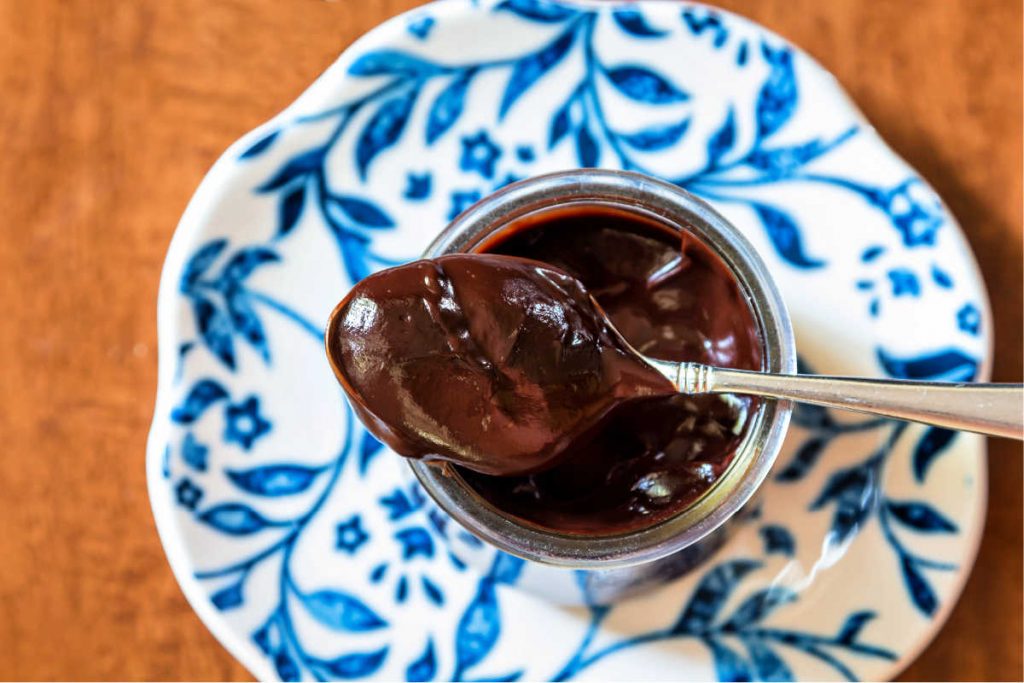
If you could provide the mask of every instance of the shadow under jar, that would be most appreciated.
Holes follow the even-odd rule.
[[[763,480],[781,448],[791,410],[789,403],[730,396],[678,396],[641,399],[620,406],[553,468],[530,476],[494,477],[456,468],[442,469],[416,460],[410,461],[414,473],[436,504],[465,528],[496,547],[535,563],[587,572],[574,576],[589,602],[606,603],[678,576],[708,556],[725,540],[732,521]],[[781,373],[796,372],[795,352],[789,314],[762,261],[739,231],[704,202],[676,187],[639,174],[589,169],[542,176],[508,186],[463,212],[427,249],[424,259],[455,253],[493,253],[525,257],[555,265],[580,280],[629,343],[649,357]],[[537,582],[547,597],[573,602],[551,592],[550,576]]]

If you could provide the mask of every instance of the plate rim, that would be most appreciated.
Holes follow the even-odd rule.
[[[147,493],[157,532],[173,576],[199,620],[240,665],[259,680],[277,680],[269,659],[254,656],[254,645],[242,637],[214,607],[193,573],[181,526],[175,522],[173,509],[163,489],[162,460],[170,426],[167,418],[176,357],[172,352],[172,341],[179,338],[179,315],[174,309],[178,276],[189,248],[195,246],[202,231],[202,218],[230,178],[225,172],[234,165],[240,153],[262,137],[306,101],[307,95],[323,82],[331,80],[368,43],[376,42],[389,31],[404,31],[403,19],[426,10],[458,13],[469,9],[474,0],[433,0],[404,11],[377,24],[339,51],[322,72],[285,106],[263,122],[241,134],[216,159],[203,176],[174,229],[162,264],[157,299],[157,352],[158,374],[153,416],[146,441],[145,462]],[[985,325],[976,381],[989,382],[994,358],[993,318],[990,298],[975,254],[959,220],[928,179],[890,145],[832,72],[793,40],[741,14],[700,2],[673,0],[676,5],[706,8],[752,27],[784,43],[830,81],[834,89],[861,126],[871,134],[873,144],[880,145],[888,155],[902,162],[939,200],[964,262],[966,275],[972,279],[979,296],[977,302]],[[951,585],[937,611],[917,630],[921,635],[893,661],[878,664],[886,680],[892,680],[912,665],[935,640],[961,599],[977,561],[987,522],[989,490],[988,444],[984,437],[978,437],[971,450],[976,452],[978,472],[972,515],[977,522],[967,533],[965,548]],[[549,0],[553,3],[592,9],[623,5],[663,4],[657,0]],[[342,71],[338,78],[348,78]]]

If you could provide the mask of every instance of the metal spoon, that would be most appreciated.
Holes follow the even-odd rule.
[[[726,393],[753,395],[789,400],[867,413],[958,430],[1024,440],[1024,384],[950,383],[801,375],[780,375],[719,368],[696,363],[665,361],[641,356],[668,378],[683,394]]]

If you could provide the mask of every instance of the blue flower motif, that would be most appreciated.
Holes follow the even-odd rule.
[[[435,20],[430,16],[424,16],[414,20],[407,25],[407,31],[419,40],[425,40],[435,24]]]
[[[402,489],[396,488],[393,492],[379,499],[380,504],[388,511],[388,519],[392,521],[400,520],[422,507],[424,500],[421,498],[410,498]],[[415,487],[411,490],[416,494],[417,488]]]
[[[883,195],[882,202],[893,223],[902,235],[903,243],[909,247],[934,244],[936,233],[944,221],[941,203],[935,195],[918,179],[905,182]]]
[[[429,532],[420,527],[411,527],[413,528],[404,529],[396,533],[395,538],[402,544],[402,556],[404,560],[409,560],[419,556],[427,558],[432,558],[434,554],[434,544]]]
[[[501,155],[501,149],[490,139],[485,131],[482,130],[474,136],[462,137],[462,153],[460,161],[460,169],[469,172],[476,171],[484,177],[489,179],[493,177],[497,160]]]
[[[980,333],[981,317],[980,311],[974,304],[968,303],[959,309],[957,313],[957,323],[960,330],[971,335],[976,336]]]
[[[448,220],[452,220],[470,206],[478,201],[482,198],[481,192],[476,190],[468,191],[456,191],[451,194],[451,208],[448,215]]]
[[[407,185],[404,194],[405,198],[411,200],[422,200],[426,198],[430,195],[431,187],[431,174],[427,172],[420,174],[409,172],[407,175]]]
[[[356,514],[347,521],[339,523],[336,528],[336,548],[354,555],[370,538],[368,533],[362,528],[360,515]]]
[[[177,501],[182,506],[190,510],[195,510],[203,495],[202,489],[194,484],[189,478],[185,477],[178,484],[175,489]]]
[[[898,297],[906,295],[915,296],[920,296],[920,285],[916,276],[910,271],[903,269],[892,270],[888,274],[892,288],[892,293],[894,297]]]
[[[259,400],[255,395],[251,395],[240,404],[228,405],[225,410],[226,425],[224,435],[225,442],[236,442],[245,450],[249,450],[255,441],[270,431],[271,423],[263,418],[259,412]]]

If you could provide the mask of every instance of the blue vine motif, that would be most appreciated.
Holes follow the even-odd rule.
[[[723,607],[746,576],[761,567],[761,562],[748,559],[736,559],[718,564],[704,573],[674,623],[667,627],[631,636],[600,648],[593,647],[594,635],[611,610],[605,607],[591,606],[591,624],[575,654],[552,679],[558,681],[569,680],[610,655],[641,644],[684,638],[700,640],[712,654],[718,681],[786,681],[794,679],[794,674],[778,650],[788,648],[818,659],[831,667],[847,680],[858,680],[853,671],[838,657],[839,653],[895,660],[896,654],[885,648],[867,644],[859,640],[860,632],[877,615],[869,611],[856,612],[850,615],[834,634],[822,635],[772,627],[764,623],[777,609],[796,600],[798,595],[787,587],[772,585],[750,594],[727,616],[722,615]],[[737,645],[746,650],[744,655],[737,649]]]
[[[789,461],[775,476],[776,482],[791,483],[802,480],[813,468],[824,451],[835,438],[855,432],[889,430],[881,445],[863,461],[833,473],[808,508],[812,511],[831,510],[832,518],[827,544],[838,548],[851,540],[872,516],[876,517],[885,539],[895,556],[909,596],[918,610],[931,617],[938,607],[938,597],[922,570],[951,571],[957,568],[955,564],[928,559],[911,551],[896,531],[915,534],[952,534],[958,531],[957,525],[929,504],[920,500],[896,500],[887,495],[882,487],[882,471],[907,427],[907,423],[876,419],[839,423],[826,408],[799,403],[792,414],[794,423],[808,431],[809,435]],[[952,350],[900,360],[880,349],[880,362],[890,375],[902,379],[968,381],[973,380],[978,363],[968,355]],[[934,462],[953,442],[957,432],[933,427],[924,431],[913,451],[911,464],[916,481],[923,484],[928,470]],[[801,360],[800,372],[812,372]]]
[[[348,475],[367,485],[384,446],[359,426],[346,403],[343,440],[329,457],[254,459],[283,429],[271,396],[225,381],[250,368],[266,369],[286,356],[270,337],[279,321],[305,334],[319,352],[323,329],[258,284],[282,266],[286,246],[300,230],[327,229],[344,275],[352,282],[405,259],[386,254],[380,238],[396,230],[401,215],[368,188],[412,136],[428,150],[451,144],[447,170],[414,158],[391,179],[404,203],[451,219],[490,191],[536,172],[544,153],[568,155],[580,167],[604,166],[658,175],[709,200],[750,213],[781,265],[803,275],[823,271],[833,258],[804,233],[806,218],[764,189],[810,185],[851,197],[891,228],[852,256],[861,274],[851,283],[875,318],[896,302],[956,290],[951,270],[931,257],[909,265],[900,258],[909,251],[930,253],[947,218],[928,187],[912,176],[889,185],[845,178],[827,170],[830,154],[866,135],[859,125],[846,123],[816,137],[792,135],[802,93],[794,51],[773,37],[751,38],[714,10],[688,6],[656,20],[639,6],[619,5],[591,9],[544,0],[498,0],[482,10],[506,20],[536,25],[542,38],[519,55],[443,63],[409,50],[381,49],[362,53],[348,65],[348,76],[362,86],[357,97],[269,130],[238,155],[239,163],[262,171],[251,188],[260,201],[272,201],[274,221],[263,242],[238,245],[223,237],[196,246],[177,284],[195,333],[176,348],[180,395],[168,416],[178,433],[163,453],[162,471],[178,513],[243,550],[237,559],[194,572],[214,607],[223,612],[255,608],[257,591],[275,591],[268,610],[257,615],[250,637],[282,680],[360,679],[389,670],[410,680],[518,680],[527,670],[494,666],[507,611],[502,594],[520,580],[524,562],[496,551],[487,571],[474,575],[446,546],[450,536],[476,548],[482,544],[428,506],[418,486],[398,485],[365,506],[328,519],[325,511]],[[706,646],[720,680],[790,680],[796,673],[787,653],[814,658],[852,680],[857,658],[895,659],[895,653],[860,638],[876,613],[856,610],[827,634],[776,627],[770,621],[798,596],[780,585],[741,591],[762,561],[736,558],[697,570],[695,586],[671,625],[605,643],[598,636],[616,607],[590,605],[587,627],[578,648],[549,673],[554,680],[574,679],[614,654],[648,642],[691,639]],[[831,474],[809,508],[831,516],[831,543],[844,543],[866,524],[877,520],[914,605],[925,615],[934,615],[939,600],[928,573],[954,569],[911,548],[918,534],[957,534],[957,523],[923,500],[890,497],[879,484],[895,443],[906,435],[905,427],[878,420],[840,421],[827,411],[801,405],[793,419],[810,435],[775,477],[779,483],[802,481],[832,442],[854,433],[879,432],[884,442],[861,461]],[[660,67],[635,59],[612,59],[598,48],[606,31],[647,46],[680,34],[722,55],[757,81],[753,98],[727,101],[710,127],[696,115],[697,92]],[[297,548],[318,518],[329,522],[325,544],[377,592],[361,594],[299,579]],[[958,346],[905,357],[879,348],[878,363],[892,377],[964,380],[974,376],[978,360]],[[418,610],[452,611],[457,618],[438,619],[411,643],[400,642],[388,607],[415,603]],[[915,443],[910,467],[919,484],[955,439],[953,432],[930,428]],[[797,541],[786,526],[765,523],[758,530],[766,556],[794,557]],[[960,297],[949,314],[964,342],[981,334],[980,306]],[[405,45],[424,45],[438,34],[438,20],[421,9],[401,27]],[[543,122],[543,139],[507,139],[508,121],[530,107]],[[475,89],[486,78],[499,85],[483,124],[467,115]],[[341,635],[330,653],[312,646],[303,623]],[[284,139],[301,128],[304,148],[269,164]],[[460,595],[437,577],[442,568],[461,577],[468,593]],[[611,116],[623,103],[645,114],[625,120]],[[200,373],[184,373],[204,353],[214,362]],[[217,462],[222,449],[237,457],[231,464]],[[667,159],[678,165],[666,170],[657,165]],[[383,543],[390,554],[373,556]],[[449,170],[458,180],[444,186]]]
[[[659,175],[712,201],[745,205],[759,220],[777,255],[788,265],[805,270],[821,268],[826,262],[808,251],[799,223],[785,208],[750,195],[747,190],[783,183],[823,184],[858,196],[887,216],[907,247],[931,246],[945,218],[938,201],[920,181],[912,177],[893,187],[879,187],[813,171],[813,164],[860,133],[858,126],[836,131],[830,138],[778,143],[774,139],[795,113],[800,94],[791,48],[762,42],[756,52],[769,70],[754,102],[754,140],[744,143],[737,108],[729,107],[716,131],[708,138],[703,168],[676,177],[647,168],[643,157],[681,143],[691,128],[691,116],[683,112],[677,121],[624,131],[609,124],[602,88],[606,86],[641,107],[673,107],[691,99],[687,90],[646,65],[629,63],[607,64],[597,55],[594,30],[606,17],[627,36],[652,41],[668,34],[668,29],[651,26],[639,11],[625,6],[606,12],[530,0],[505,0],[496,4],[493,10],[559,28],[553,39],[522,56],[464,64],[439,63],[420,56],[390,49],[367,52],[350,64],[349,75],[372,80],[380,85],[356,100],[298,120],[298,124],[335,120],[334,129],[322,143],[286,161],[257,191],[279,195],[278,237],[286,236],[296,227],[307,204],[316,205],[322,221],[337,241],[346,270],[354,281],[393,261],[372,249],[372,232],[394,228],[394,220],[372,200],[335,189],[328,179],[327,158],[349,132],[354,140],[357,177],[365,182],[376,159],[400,142],[417,107],[426,111],[425,142],[432,146],[451,132],[463,114],[472,84],[488,71],[507,71],[507,81],[494,115],[498,123],[559,65],[575,58],[582,63],[583,76],[551,113],[547,148],[572,145],[580,167],[607,166]],[[463,139],[462,168],[492,179],[501,150],[490,141],[485,130]],[[730,47],[730,32],[715,12],[685,8],[681,23],[697,37],[712,31],[716,50]],[[275,130],[240,155],[247,160],[265,152],[280,132]],[[748,63],[750,46],[746,38],[737,43],[737,62]],[[431,101],[426,101],[427,85],[438,80],[444,85]],[[419,198],[425,190],[410,178],[408,197]],[[460,197],[478,199],[483,193],[474,188],[460,191]],[[452,217],[471,202],[453,198]],[[363,111],[361,130],[351,130],[351,125]],[[881,307],[877,296],[870,305]]]

